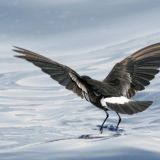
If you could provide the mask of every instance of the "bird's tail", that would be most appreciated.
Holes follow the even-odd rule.
[[[154,102],[151,101],[130,101],[128,102],[123,104],[113,103],[105,103],[107,104],[107,108],[111,110],[115,111],[119,113],[125,114],[129,114],[129,115],[144,111],[145,110]]]

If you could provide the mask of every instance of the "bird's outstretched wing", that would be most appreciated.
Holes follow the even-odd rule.
[[[149,85],[151,80],[154,79],[155,75],[159,72],[158,68],[160,67],[160,43],[158,43],[146,47],[136,52],[115,65],[112,70],[109,74],[103,81],[103,82],[108,83],[119,88],[120,91],[121,89],[121,94],[128,97],[129,98],[133,96],[134,96],[137,91],[140,91],[145,89],[146,88],[144,87]]]
[[[50,59],[38,54],[28,50],[22,48],[16,47],[12,50],[19,53],[19,55],[15,55],[15,57],[21,58],[26,60],[41,68],[42,71],[50,75],[51,78],[57,81],[58,81],[58,83],[64,86],[68,89],[71,90],[79,96],[84,97],[86,98],[87,96],[88,95],[86,86],[83,83],[81,79],[80,75],[70,68],[66,66],[56,62]]]

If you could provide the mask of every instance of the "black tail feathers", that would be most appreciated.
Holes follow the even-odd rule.
[[[112,103],[107,103],[108,108],[115,111],[119,113],[132,115],[133,114],[144,111],[145,110],[154,102],[150,101],[129,101],[128,103],[120,104],[115,103],[113,104],[114,103],[110,104]]]

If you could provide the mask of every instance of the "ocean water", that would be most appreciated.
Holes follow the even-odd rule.
[[[0,2],[0,72],[0,160],[58,160],[76,160],[121,159],[126,160],[130,159],[159,160],[160,158],[160,98],[160,75],[157,75],[150,85],[142,92],[138,92],[134,99],[141,100],[154,100],[153,104],[147,111],[130,116],[121,114],[122,122],[118,131],[105,128],[103,134],[100,134],[98,125],[100,125],[105,117],[105,113],[84,100],[78,97],[51,79],[37,68],[31,64],[20,59],[14,57],[15,53],[12,50],[13,46],[18,46],[38,52],[59,62],[69,66],[82,75],[88,75],[95,79],[102,80],[110,71],[115,63],[143,47],[155,43],[160,42],[160,1],[156,0],[148,1],[150,0],[121,0],[117,1],[105,0],[100,1],[92,0],[58,0],[52,1],[48,0],[44,1],[38,0],[16,0],[12,1],[6,0]],[[117,115],[112,111],[106,125],[115,126],[118,120]]]

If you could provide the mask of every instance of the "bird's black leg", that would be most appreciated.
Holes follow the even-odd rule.
[[[107,109],[106,111],[105,109],[106,117],[103,122],[100,128],[100,131],[102,135],[103,130],[103,126],[108,118],[109,116],[108,111],[107,113]]]
[[[121,118],[119,114],[118,113],[118,112],[115,113],[118,115],[119,119],[117,124],[116,129],[118,129],[118,127],[121,121]]]

